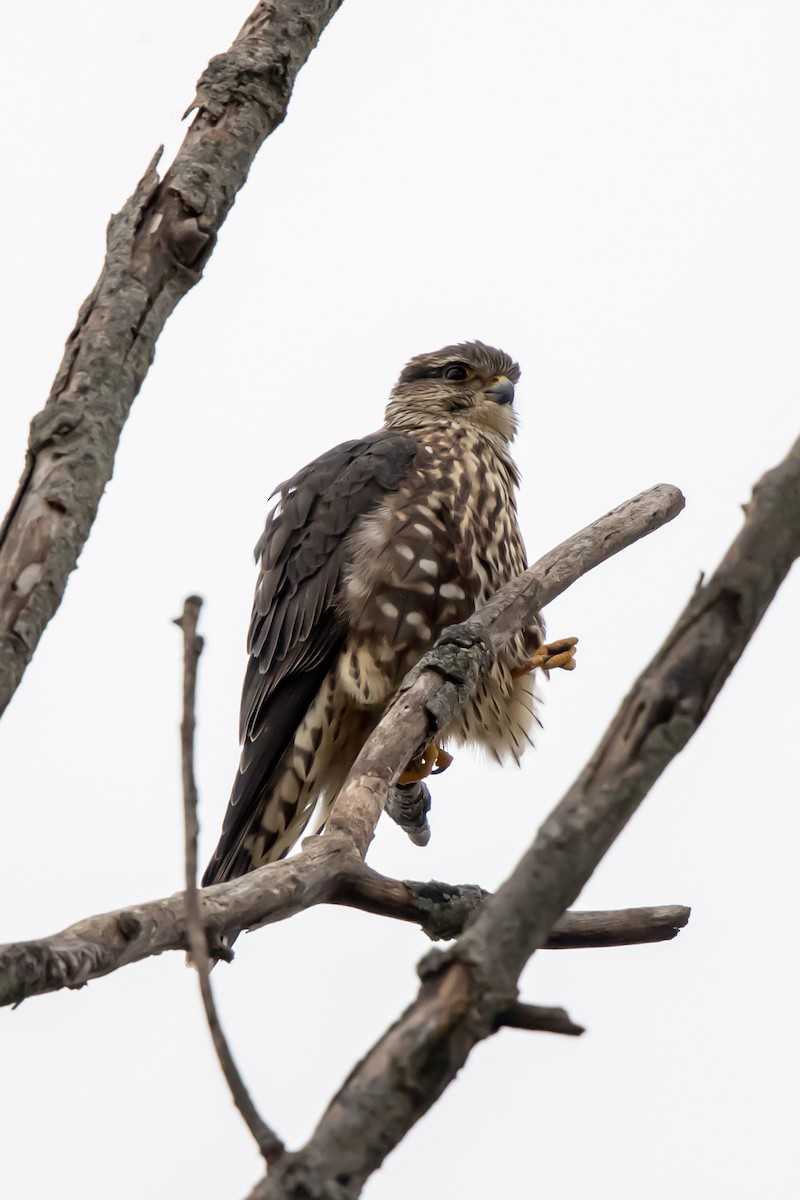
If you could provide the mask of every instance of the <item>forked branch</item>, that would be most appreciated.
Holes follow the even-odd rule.
[[[458,935],[488,894],[475,885],[403,881],[384,877],[357,861],[332,839],[316,838],[305,851],[284,863],[266,866],[240,880],[214,886],[199,893],[203,927],[215,950],[223,937],[270,924],[325,902],[416,924],[433,940],[448,940]],[[27,998],[59,990],[79,988],[122,967],[168,951],[189,950],[184,891],[170,897],[87,918],[58,933],[39,939],[0,946],[0,1006],[15,1005]],[[691,911],[687,907],[675,905],[612,911],[567,912],[554,926],[545,948],[562,949],[620,946],[670,940],[686,925]]]
[[[463,704],[491,661],[494,648],[581,575],[676,516],[684,502],[678,490],[662,484],[627,502],[573,536],[504,588],[454,635],[444,637],[411,675],[359,757],[333,813],[327,835],[305,841],[302,853],[284,862],[269,865],[234,882],[203,890],[202,920],[209,939],[284,918],[314,904],[330,902],[395,907],[394,915],[418,921],[435,937],[452,936],[459,931],[479,898],[472,889],[458,889],[459,897],[431,906],[420,891],[428,885],[405,885],[367,873],[362,860],[390,787],[419,744]],[[0,1005],[62,987],[75,987],[126,964],[163,951],[187,946],[183,894],[120,912],[88,919],[51,938],[0,947]],[[397,888],[406,889],[399,904]]]
[[[698,728],[800,551],[800,440],[783,463],[761,479],[747,508],[744,527],[710,581],[695,593],[662,648],[633,687],[585,770],[545,823],[509,879],[482,904],[464,934],[446,952],[432,951],[420,965],[421,988],[415,1001],[359,1063],[332,1101],[305,1148],[285,1158],[251,1193],[251,1200],[295,1200],[323,1193],[324,1180],[338,1180],[337,1200],[355,1200],[369,1176],[452,1081],[475,1045],[495,1031],[516,1004],[516,986],[521,969],[535,950],[544,945],[557,918],[574,898],[660,774]],[[382,771],[395,769],[391,757]]]

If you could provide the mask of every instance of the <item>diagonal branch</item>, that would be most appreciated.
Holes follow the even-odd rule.
[[[327,828],[352,840],[363,858],[391,789],[408,762],[463,709],[482,676],[488,672],[498,651],[542,609],[587,572],[676,517],[683,510],[684,498],[678,489],[664,483],[644,491],[570,537],[497,592],[491,600],[463,624],[449,628],[408,676],[355,762],[334,807]]]
[[[285,1151],[283,1143],[261,1118],[238,1070],[220,1022],[210,982],[210,963],[206,934],[203,926],[197,884],[197,793],[194,766],[195,701],[198,663],[204,640],[196,632],[202,601],[198,596],[190,596],[185,601],[182,616],[174,620],[183,633],[183,712],[181,728],[181,748],[184,809],[186,892],[185,896],[187,935],[191,961],[197,972],[200,991],[207,1021],[216,1053],[235,1105],[256,1142],[267,1166],[277,1161]]]
[[[202,75],[192,107],[197,113],[173,162],[160,182],[156,171],[160,150],[154,157],[133,195],[108,225],[106,260],[97,283],[81,309],[45,408],[33,418],[22,479],[0,532],[0,714],[6,709],[47,624],[59,606],[69,576],[86,541],[111,474],[122,427],[154,356],[156,341],[176,304],[200,279],[222,225],[262,143],[284,119],[296,77],[342,0],[278,0],[257,6],[228,51],[212,60]]]
[[[696,591],[657,655],[639,677],[584,771],[541,828],[536,839],[504,886],[481,911],[463,938],[458,953],[467,961],[480,961],[493,976],[512,986],[530,955],[543,944],[555,919],[574,901],[598,863],[658,778],[698,729],[800,551],[800,439],[785,460],[757,483],[742,529],[711,579]]]
[[[409,677],[355,764],[332,815],[326,836],[305,841],[303,853],[282,863],[271,864],[231,884],[208,888],[203,894],[203,920],[208,935],[230,933],[283,918],[314,904],[334,901],[343,886],[358,887],[357,868],[370,841],[389,788],[416,749],[464,703],[508,631],[526,624],[531,614],[553,599],[584,573],[676,516],[684,502],[678,490],[663,484],[627,502],[573,536],[500,591],[486,607],[440,642]],[[14,1003],[27,996],[68,986],[73,988],[130,962],[179,946],[185,948],[183,897],[179,896],[115,914],[92,918],[52,938],[0,948],[0,1003]],[[481,647],[481,656],[471,655],[469,647]],[[227,896],[236,896],[236,905],[228,907]]]
[[[529,956],[543,945],[558,916],[577,893],[657,778],[701,723],[800,551],[800,440],[783,463],[762,478],[747,509],[744,527],[708,584],[697,590],[661,649],[633,687],[585,770],[543,826],[509,879],[480,908],[464,934],[448,952],[431,952],[419,967],[422,983],[416,1000],[359,1063],[332,1101],[306,1147],[290,1156],[253,1190],[250,1200],[296,1200],[321,1193],[324,1179],[338,1180],[337,1200],[355,1200],[365,1181],[451,1082],[476,1044],[491,1034],[516,1003],[516,979]]]

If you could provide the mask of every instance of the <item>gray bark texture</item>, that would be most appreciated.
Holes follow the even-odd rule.
[[[103,491],[110,480],[121,430],[154,356],[157,338],[178,301],[200,280],[220,228],[245,181],[258,149],[284,118],[296,77],[342,0],[281,0],[258,4],[228,51],[212,59],[199,81],[190,112],[197,112],[173,163],[160,181],[156,171],[160,151],[155,155],[133,195],[108,224],[106,259],[99,279],[81,309],[45,408],[33,418],[23,476],[0,533],[0,715],[14,694],[46,625],[55,613],[93,523]]]
[[[356,761],[336,803],[325,836],[307,839],[300,855],[264,867],[236,881],[203,889],[201,901],[203,925],[212,948],[221,936],[285,918],[318,903],[345,903],[418,922],[434,938],[452,938],[482,901],[480,889],[385,880],[362,862],[393,783],[418,750],[464,705],[500,647],[537,612],[589,570],[674,518],[683,508],[683,497],[676,488],[661,484],[623,504],[562,543],[498,593],[464,625],[451,627],[409,676]],[[185,894],[88,919],[48,938],[0,947],[0,1005],[18,1003],[22,998],[66,987],[76,987],[144,957],[187,946]],[[184,729],[184,782],[192,786],[186,733]],[[650,941],[656,936],[653,924],[665,925],[660,918],[647,923]],[[669,920],[675,930],[682,922],[676,909]],[[595,926],[594,932],[602,944],[603,930]],[[561,935],[570,933],[568,920]]]
[[[307,839],[299,855],[202,892],[197,892],[193,722],[197,610],[181,622],[188,645],[183,736],[187,842],[187,891],[176,896],[89,918],[52,937],[0,947],[0,1005],[64,987],[72,988],[153,954],[190,947],[199,966],[209,1020],[222,1060],[226,1050],[208,985],[207,947],[222,957],[221,937],[276,921],[319,903],[345,904],[419,924],[432,939],[456,939],[448,949],[430,951],[419,965],[421,984],[417,998],[349,1074],[304,1148],[291,1153],[254,1111],[249,1122],[271,1170],[251,1193],[251,1200],[355,1200],[370,1175],[451,1082],[475,1045],[504,1026],[576,1035],[582,1031],[563,1010],[521,1003],[516,992],[520,972],[536,949],[667,940],[687,923],[689,912],[677,906],[610,913],[570,913],[566,911],[655,781],[700,725],[795,559],[800,555],[800,444],[756,486],[743,527],[714,576],[697,590],[664,644],[632,689],[590,761],[495,896],[473,886],[402,882],[377,875],[363,860],[402,770],[464,707],[501,647],[541,609],[587,571],[676,516],[684,504],[678,489],[662,485],[629,501],[562,544],[506,587],[468,621],[446,632],[405,681],[345,782],[324,836]],[[157,152],[131,198],[109,223],[105,265],[68,341],[49,399],[33,420],[21,483],[0,531],[0,715],[13,695],[83,549],[111,473],[121,430],[154,356],[156,341],[176,304],[200,279],[222,225],[263,141],[283,121],[296,77],[342,0],[279,0],[258,4],[229,50],[211,61],[198,83],[193,122],[173,163],[160,180]],[[232,1062],[226,1074],[244,1109],[249,1099]]]
[[[235,881],[205,889],[199,894],[202,923],[213,949],[222,937],[282,920],[321,903],[353,907],[374,914],[417,924],[433,940],[449,940],[457,936],[488,894],[475,885],[450,885],[436,881],[418,882],[389,879],[369,869],[339,840],[324,838],[311,840],[304,852],[285,863],[271,864]],[[50,937],[0,946],[0,1006],[16,1005],[26,998],[67,988],[79,988],[122,967],[165,952],[189,950],[184,891],[173,896],[86,918]],[[668,905],[648,908],[567,913],[554,925],[546,948],[561,949],[633,945],[673,939],[688,922],[690,910],[682,905]]]
[[[762,478],[746,508],[745,525],[709,582],[698,588],[658,654],[639,677],[584,771],[547,820],[507,881],[481,905],[464,933],[446,951],[431,951],[419,966],[421,985],[417,998],[357,1065],[330,1104],[309,1141],[300,1151],[285,1155],[251,1193],[250,1200],[355,1200],[367,1179],[455,1077],[475,1045],[493,1033],[517,1006],[517,979],[528,958],[545,943],[555,922],[578,893],[655,781],[700,725],[800,551],[800,440],[783,463]],[[515,603],[500,595],[485,608],[509,612]]]

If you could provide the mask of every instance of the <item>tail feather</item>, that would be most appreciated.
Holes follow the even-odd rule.
[[[315,718],[327,689],[328,664],[322,663],[313,671],[296,674],[282,681],[271,699],[270,708],[254,736],[245,739],[219,842],[202,878],[202,885],[206,886],[239,877],[257,866],[284,856],[304,830],[315,804],[307,792],[313,776],[314,738],[318,745],[322,735],[308,731],[309,721],[315,727]],[[290,842],[286,840],[289,829],[294,832]]]

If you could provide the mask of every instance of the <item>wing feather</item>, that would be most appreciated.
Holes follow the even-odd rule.
[[[345,442],[315,460],[276,489],[277,500],[254,552],[260,564],[248,639],[249,658],[244,681],[240,717],[241,759],[217,848],[203,879],[204,886],[245,870],[241,848],[246,834],[258,824],[274,772],[332,665],[347,633],[335,603],[348,562],[348,537],[358,520],[375,509],[389,492],[396,490],[407,476],[419,448],[411,437],[384,429],[359,440]]]

